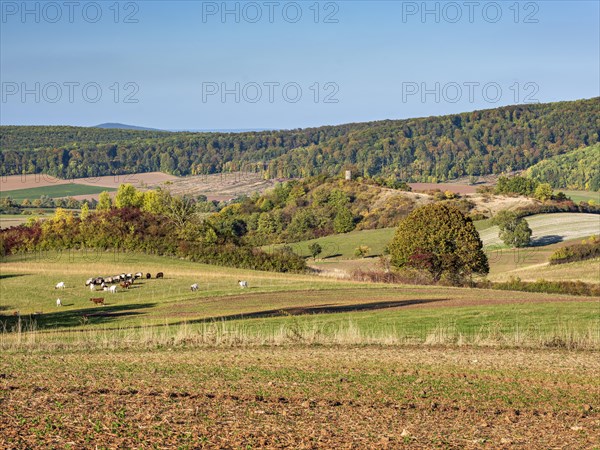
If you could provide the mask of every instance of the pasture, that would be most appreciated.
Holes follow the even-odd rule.
[[[597,401],[600,339],[599,298],[441,287],[370,284],[306,275],[268,273],[209,266],[167,257],[112,253],[51,252],[42,254],[12,256],[0,262],[0,403],[0,448],[147,448],[151,447],[204,448],[505,448],[511,446],[589,448],[599,445],[600,417]],[[131,288],[114,293],[92,292],[84,284],[88,277],[140,271],[153,273],[151,279],[136,280]],[[103,296],[107,305],[98,307],[88,299]],[[60,280],[66,283],[66,289],[53,289]],[[240,289],[239,280],[248,281],[248,289]],[[60,298],[64,306],[56,307],[55,298]]]
[[[559,213],[555,214],[541,214],[525,217],[532,231],[532,241],[533,247],[540,248],[544,246],[568,240],[579,239],[600,233],[600,215],[576,213]],[[316,242],[322,246],[323,252],[317,258],[322,259],[355,259],[354,250],[361,245],[367,245],[371,250],[368,256],[377,256],[382,254],[385,248],[394,236],[395,228],[385,228],[381,229],[354,231],[344,234],[333,235],[311,240],[288,244],[297,254],[308,257],[310,254],[309,245]],[[506,248],[498,236],[498,227],[491,224],[491,220],[485,219],[474,223],[486,248],[490,252]],[[278,245],[263,247],[267,250],[282,247]]]
[[[23,189],[4,191],[0,192],[0,197],[10,197],[13,201],[20,202],[25,199],[33,200],[39,198],[43,195],[53,198],[84,196],[90,196],[101,193],[103,191],[115,191],[115,188],[108,188],[100,186],[71,183],[67,184],[60,184],[51,186],[35,187]]]
[[[563,192],[575,202],[577,203],[582,202],[588,202],[592,200],[598,204],[600,204],[600,192],[589,191],[567,190],[563,190]]]
[[[598,298],[425,286],[405,286],[363,283],[306,275],[280,274],[221,268],[172,259],[140,255],[105,253],[90,255],[75,252],[10,257],[1,264],[1,313],[5,331],[1,344],[6,348],[23,344],[11,330],[32,330],[31,338],[41,345],[89,338],[80,330],[114,332],[118,342],[123,331],[136,339],[169,339],[184,326],[191,339],[205,344],[209,341],[272,344],[291,342],[354,343],[466,343],[538,346],[555,338],[578,345],[595,347],[600,343],[596,332],[600,319],[597,314]],[[138,280],[128,289],[117,288],[117,293],[93,292],[83,284],[90,276],[139,271],[152,273],[154,278]],[[89,298],[105,298],[105,306],[94,305]],[[250,288],[241,290],[237,280],[246,280]],[[65,282],[66,289],[53,289],[58,282]],[[165,279],[156,279],[155,274],[160,271],[165,273]],[[199,285],[197,292],[189,289],[194,282]],[[62,307],[56,307],[56,298],[61,298]]]

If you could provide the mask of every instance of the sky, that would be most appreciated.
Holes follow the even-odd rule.
[[[242,2],[169,1],[27,2],[2,0],[0,26],[0,125],[65,125],[90,126],[109,121],[169,130],[260,129],[288,129],[356,122],[430,116],[498,107],[507,104],[561,101],[600,96],[600,1],[405,2],[401,1],[274,1]]]

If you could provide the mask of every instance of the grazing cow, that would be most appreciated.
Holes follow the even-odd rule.
[[[90,278],[85,282],[85,286],[93,285],[94,278]]]
[[[118,286],[114,285],[109,287],[104,287],[103,290],[109,292],[113,294],[116,293],[117,289],[117,287]]]
[[[65,289],[66,286],[64,282],[59,282],[55,287],[55,289]]]
[[[120,286],[125,289],[128,289],[131,285],[132,283],[128,281],[127,281],[120,283]]]
[[[162,278],[164,278],[164,276],[163,272],[158,272],[156,276],[157,279]]]
[[[138,279],[143,277],[143,273],[139,272],[138,272],[134,275],[134,279]]]
[[[146,273],[146,279],[151,279],[151,274],[150,273]]]
[[[248,288],[248,282],[246,281],[239,281],[238,279],[238,283],[241,289],[242,288]]]
[[[195,283],[191,285],[191,291],[193,292],[197,291],[199,287],[197,283]]]
[[[58,307],[63,306],[60,298],[56,300],[56,306]]]
[[[95,304],[99,304],[104,305],[104,298],[89,298],[91,299],[89,300]]]
[[[114,282],[113,278],[111,277],[107,277],[105,280],[105,282],[110,284]]]

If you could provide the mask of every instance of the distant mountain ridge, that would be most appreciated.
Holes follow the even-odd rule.
[[[93,126],[92,128],[113,129],[135,130],[146,131],[166,131],[163,130],[152,128],[143,127],[118,123],[103,123],[98,125]]]

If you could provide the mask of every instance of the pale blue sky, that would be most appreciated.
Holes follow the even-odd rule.
[[[362,1],[320,2],[274,2],[273,24],[269,20],[268,2],[227,2],[228,9],[239,8],[238,23],[234,14],[221,18],[222,2],[164,2],[158,1],[120,2],[116,23],[114,1],[98,2],[103,16],[94,24],[95,6],[83,1],[74,10],[71,24],[69,6],[61,2],[29,2],[26,7],[35,12],[23,16],[22,3],[2,1],[0,72],[2,87],[0,118],[1,124],[65,124],[86,126],[104,122],[119,122],[165,129],[214,129],[293,128],[362,121],[435,115],[486,108],[530,100],[551,101],[598,97],[600,73],[600,10],[598,1],[478,2],[469,21],[469,7],[462,2],[427,2],[427,8],[439,11],[439,23],[433,13],[421,18],[422,2]],[[233,91],[239,82],[239,104],[232,93],[222,99],[219,91],[224,87]],[[432,91],[423,99],[419,93],[423,87]],[[97,102],[92,102],[99,87],[103,93]],[[298,88],[303,92],[301,98],[292,104]],[[251,23],[259,9],[263,17],[255,23]],[[302,17],[293,24],[295,12],[302,11]],[[128,14],[138,23],[124,23]],[[502,16],[494,23],[498,4]],[[138,103],[124,102],[127,94]],[[70,102],[68,83],[74,83]],[[463,17],[451,24],[458,11]],[[473,83],[471,100],[467,83]],[[23,88],[33,91],[23,98]],[[274,98],[269,102],[269,85]]]

